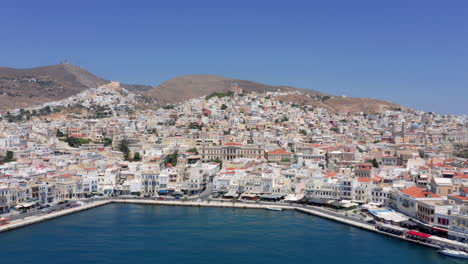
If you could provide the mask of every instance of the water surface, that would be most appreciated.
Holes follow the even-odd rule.
[[[277,263],[322,263],[335,264],[370,263],[395,264],[414,263],[435,264],[467,263],[463,261],[438,255],[436,250],[409,243],[295,211],[273,211],[250,209],[157,206],[152,205],[111,204],[8,232],[0,233],[0,243],[2,247],[0,263],[65,263],[69,264],[98,263],[181,263],[185,264],[200,263],[272,264]]]

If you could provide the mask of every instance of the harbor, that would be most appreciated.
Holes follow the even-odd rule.
[[[380,228],[373,224],[343,216],[326,209],[314,206],[302,206],[289,204],[273,203],[252,203],[225,201],[170,201],[146,199],[133,199],[111,198],[112,199],[97,200],[93,201],[89,200],[82,205],[77,207],[64,209],[56,212],[52,212],[44,215],[34,216],[27,217],[23,219],[18,219],[4,224],[0,226],[0,232],[8,231],[38,223],[71,214],[113,203],[124,204],[138,204],[147,205],[170,206],[201,207],[224,208],[259,209],[274,211],[290,210],[294,210],[299,212],[316,216],[351,226],[368,231],[414,243],[420,245],[437,249],[448,247],[456,247],[468,250],[467,244],[456,244],[458,242],[432,236],[431,243],[426,240],[417,239],[417,237],[409,237],[403,233],[399,234],[392,232],[399,227],[388,225],[386,229]],[[390,233],[388,228],[393,229]]]

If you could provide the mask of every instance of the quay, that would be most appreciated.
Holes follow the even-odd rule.
[[[105,200],[87,201],[84,205],[77,207],[64,209],[60,211],[54,212],[48,214],[28,217],[12,221],[8,224],[0,226],[0,232],[8,231],[67,215],[112,203],[135,204],[174,206],[205,207],[230,208],[251,209],[265,209],[273,205],[271,204],[234,202],[228,201],[170,201],[158,200],[136,199],[131,199],[114,198]],[[354,220],[340,216],[321,208],[312,206],[302,207],[297,205],[279,204],[275,204],[275,207],[285,210],[292,210],[324,218],[359,228],[368,231],[403,240],[425,246],[438,249],[441,246],[431,244],[390,233],[379,230],[374,225],[361,221]]]
[[[0,226],[0,232],[3,232],[19,228],[38,223],[63,216],[70,214],[76,213],[82,211],[108,204],[112,202],[111,200],[105,200],[99,201],[90,202],[84,205],[77,207],[64,209],[56,212],[52,212],[48,214],[46,214],[35,216],[26,217],[23,219],[18,219],[10,222],[10,223]]]

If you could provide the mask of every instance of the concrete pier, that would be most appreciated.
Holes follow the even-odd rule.
[[[33,224],[45,221],[66,215],[86,210],[107,204],[111,203],[111,200],[101,201],[91,202],[84,205],[78,207],[70,208],[55,212],[43,215],[35,216],[28,217],[24,219],[20,219],[12,221],[8,224],[0,226],[0,232],[3,232],[19,228]]]

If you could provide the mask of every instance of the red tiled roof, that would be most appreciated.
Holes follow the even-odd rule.
[[[276,150],[268,152],[268,154],[279,154],[290,155],[291,153],[283,149],[276,149]]]
[[[243,144],[231,142],[229,143],[223,144],[226,146],[240,146]]]
[[[440,196],[436,194],[430,192],[421,188],[415,187],[411,187],[401,191],[401,193],[402,193],[415,198],[440,198]]]
[[[466,197],[458,195],[452,195],[452,197],[462,200],[468,200],[468,197]]]
[[[360,182],[371,182],[371,179],[363,177],[359,177],[358,180]]]

